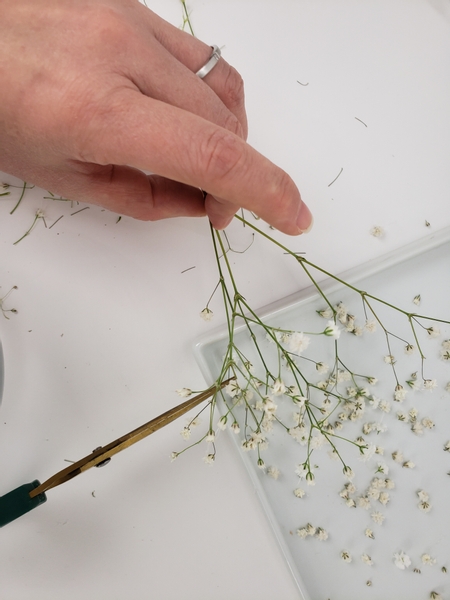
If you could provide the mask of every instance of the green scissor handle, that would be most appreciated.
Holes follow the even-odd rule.
[[[30,496],[30,492],[41,484],[36,480],[32,482],[21,486],[0,497],[0,528],[30,511],[40,505],[47,501],[46,493],[41,493],[32,498]]]

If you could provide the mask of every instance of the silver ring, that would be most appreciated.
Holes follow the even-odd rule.
[[[213,51],[209,59],[205,65],[201,69],[196,72],[196,75],[202,79],[213,69],[219,60],[221,56],[221,50],[217,45],[211,46]]]

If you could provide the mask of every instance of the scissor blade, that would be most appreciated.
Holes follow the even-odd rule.
[[[124,435],[105,446],[97,449],[90,454],[60,471],[31,491],[29,495],[32,498],[73,478],[83,472],[109,459],[114,455],[136,443],[180,417],[199,404],[212,396],[229,383],[233,378],[222,382],[219,386],[215,384],[203,392],[162,414],[134,430]]]

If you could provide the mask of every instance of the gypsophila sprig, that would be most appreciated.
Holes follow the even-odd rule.
[[[2,312],[3,316],[7,319],[9,319],[8,313],[15,314],[17,314],[17,310],[14,308],[9,309],[5,308],[4,304],[12,292],[14,290],[18,290],[17,286],[13,286],[3,297],[0,297],[0,309]]]
[[[371,374],[358,374],[344,364],[339,351],[342,334],[351,334],[356,337],[375,334],[379,330],[387,342],[384,362],[390,366],[394,381],[392,400],[403,404],[407,397],[407,388],[414,388],[413,380],[408,380],[406,387],[400,382],[393,350],[393,343],[402,342],[407,354],[418,353],[422,374],[424,355],[419,335],[422,330],[429,339],[438,336],[440,332],[438,325],[428,323],[431,318],[406,311],[355,287],[330,274],[297,253],[293,252],[242,217],[238,217],[245,225],[280,248],[294,260],[318,291],[325,304],[316,314],[327,320],[325,326],[304,330],[281,328],[263,321],[241,293],[228,258],[231,247],[225,233],[211,229],[219,281],[201,314],[208,321],[212,313],[209,304],[215,292],[220,290],[227,320],[228,342],[217,383],[229,376],[234,380],[218,394],[223,407],[220,419],[210,417],[209,422],[218,429],[226,428],[227,421],[231,419],[235,431],[239,430],[242,437],[241,448],[247,452],[255,452],[255,462],[260,465],[265,462],[261,455],[270,444],[268,434],[274,427],[280,427],[305,450],[302,471],[306,485],[314,485],[316,478],[311,460],[314,453],[324,446],[341,462],[344,473],[350,481],[354,474],[351,468],[341,457],[339,446],[345,440],[356,447],[362,459],[369,461],[374,454],[383,452],[382,447],[347,438],[342,433],[344,425],[362,419],[367,407],[377,408],[386,414],[391,410],[389,400],[376,398],[369,386],[375,385],[378,379]],[[320,287],[314,275],[314,271],[331,278],[351,290],[360,300],[364,315],[359,323],[356,313],[341,302],[334,304]],[[404,318],[410,330],[410,341],[386,327],[377,311],[376,305],[388,308]],[[245,331],[253,347],[251,356],[239,345],[235,333],[237,326]],[[327,353],[333,360],[314,359],[314,352],[322,351],[324,344],[318,345],[316,341],[321,336],[329,340]],[[386,424],[368,422],[363,425],[365,436],[375,431],[378,435],[387,429]],[[426,428],[432,428],[432,420],[411,423],[414,433],[419,434]],[[437,385],[434,379],[422,376],[421,385],[430,391]],[[294,422],[289,421],[284,407],[290,405],[294,410]],[[388,466],[384,463],[379,463],[377,472],[387,474]],[[375,511],[376,521],[381,523],[384,516]],[[412,462],[403,461],[404,468],[412,468]],[[381,498],[384,505],[390,500],[385,493]],[[335,415],[339,418],[331,423],[330,415]],[[215,402],[211,407],[213,413],[216,409]]]
[[[240,447],[256,468],[256,474],[266,489],[275,490],[294,478],[290,491],[292,501],[307,511],[322,476],[320,455],[327,455],[338,463],[343,480],[339,495],[343,506],[350,511],[365,512],[368,526],[360,532],[371,545],[381,529],[395,524],[389,512],[396,503],[396,476],[399,470],[414,470],[416,457],[405,450],[390,447],[382,438],[396,420],[410,427],[413,434],[421,436],[435,427],[435,421],[411,406],[414,394],[434,391],[439,385],[432,372],[425,372],[425,348],[437,343],[435,355],[445,361],[450,345],[439,339],[444,322],[398,307],[332,275],[299,254],[290,250],[242,217],[236,217],[246,226],[280,248],[300,269],[319,294],[313,314],[295,320],[296,326],[289,327],[288,319],[262,318],[248,300],[235,275],[230,257],[231,245],[222,232],[211,229],[219,283],[215,300],[221,295],[226,321],[226,332],[220,355],[217,382],[233,376],[233,381],[218,392],[215,402],[209,405],[208,433],[200,434],[196,443],[190,431],[188,444],[216,444],[218,439],[211,434],[227,429],[237,434]],[[278,461],[271,447],[285,433],[284,449],[298,457],[290,474]],[[310,522],[295,530],[298,539],[323,541],[329,538],[328,530]],[[345,299],[337,301],[318,281],[317,275],[329,277],[346,289]],[[352,461],[358,459],[366,464],[373,477],[367,485],[359,486]],[[405,571],[412,563],[406,552],[400,551],[394,554],[394,565]],[[410,505],[425,513],[431,510],[431,501],[422,494]],[[367,355],[369,369],[353,366],[354,353]],[[357,555],[366,566],[373,566],[372,552]],[[352,562],[352,547],[341,551],[340,557],[343,562]],[[390,391],[378,391],[380,376],[390,381]],[[370,354],[372,339],[382,350],[375,355]],[[212,461],[216,451],[216,446],[206,454],[206,462]],[[385,319],[390,310],[396,319]],[[348,351],[352,344],[357,344],[355,352]]]

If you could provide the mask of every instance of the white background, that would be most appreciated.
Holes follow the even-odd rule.
[[[446,0],[277,0],[190,0],[191,18],[198,38],[223,47],[223,55],[245,78],[250,130],[249,142],[290,173],[316,217],[312,233],[283,241],[332,272],[338,272],[429,234],[426,219],[434,231],[450,224],[450,113],[450,8]],[[71,217],[78,207],[43,199],[44,190],[30,190],[14,215],[9,214],[18,196],[0,200],[0,293],[18,285],[7,303],[20,312],[9,321],[0,319],[0,332],[5,358],[5,389],[0,415],[0,495],[35,478],[42,480],[76,460],[178,403],[177,387],[204,388],[204,382],[190,350],[196,337],[223,322],[219,296],[212,301],[215,323],[205,323],[198,317],[217,281],[208,224],[204,219],[141,223],[92,207]],[[0,596],[9,600],[66,598],[95,600],[135,598],[188,599],[298,598],[298,593],[239,459],[225,435],[219,437],[217,462],[211,469],[201,461],[206,449],[198,447],[171,464],[170,453],[183,447],[180,421],[114,458],[108,468],[93,470],[48,493],[48,502],[0,531]],[[275,248],[257,240],[246,254],[232,254],[242,291],[255,309],[295,291],[304,284],[292,263]],[[177,26],[183,20],[178,0],[152,1],[150,7]],[[12,245],[30,226],[37,208],[45,210],[47,226],[65,215],[51,230],[41,223],[17,246]],[[229,232],[235,249],[245,249],[251,237],[236,223]],[[378,240],[368,233],[375,224],[384,227],[386,236]]]

